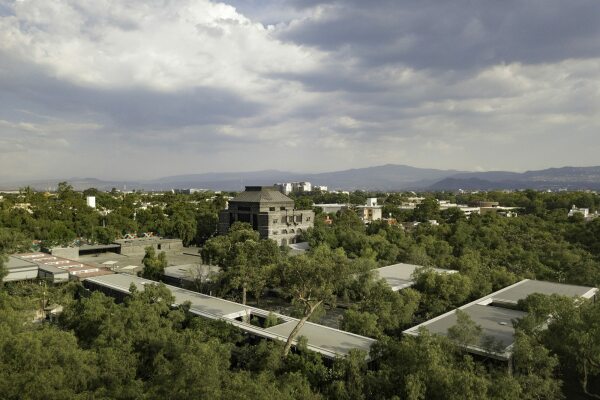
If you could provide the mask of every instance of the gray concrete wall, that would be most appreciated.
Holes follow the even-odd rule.
[[[13,270],[9,270],[7,275],[1,281],[8,282],[15,281],[30,280],[37,279],[38,275],[38,270],[37,266],[34,268],[23,269]]]
[[[120,253],[124,255],[144,254],[147,247],[153,247],[157,252],[162,251],[178,251],[183,250],[183,244],[181,240],[175,239],[166,239],[164,240],[155,240],[141,241],[137,244],[135,241],[121,244],[121,249]]]

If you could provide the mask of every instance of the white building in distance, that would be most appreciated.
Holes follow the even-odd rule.
[[[377,198],[368,198],[365,206],[358,206],[357,209],[359,216],[363,221],[363,222],[368,223],[373,221],[382,220],[382,206],[378,205]]]
[[[291,193],[298,193],[311,192],[313,188],[311,182],[288,182],[286,183],[277,183],[274,185],[279,191],[285,195],[289,195]],[[326,186],[325,189],[326,192]]]

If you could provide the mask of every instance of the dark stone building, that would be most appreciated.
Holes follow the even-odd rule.
[[[247,186],[245,191],[229,201],[229,209],[222,210],[219,217],[219,234],[226,234],[232,224],[237,221],[245,222],[251,224],[254,230],[258,231],[261,238],[268,238],[276,241],[278,245],[285,245],[296,242],[299,235],[308,228],[313,226],[314,214],[313,210],[294,210],[294,201],[280,192],[275,187]]]

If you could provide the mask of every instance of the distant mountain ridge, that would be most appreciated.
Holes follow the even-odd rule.
[[[0,189],[11,190],[26,186],[30,186],[37,190],[55,189],[60,181],[67,181],[79,191],[92,187],[102,190],[119,189],[167,190],[171,189],[200,188],[215,190],[240,191],[247,185],[271,185],[278,182],[301,181],[309,181],[316,185],[325,185],[331,189],[396,191],[405,190],[450,190],[537,189],[587,189],[600,190],[600,166],[588,167],[572,167],[552,168],[521,173],[504,171],[473,172],[420,168],[403,165],[387,164],[387,165],[319,173],[297,173],[275,170],[269,170],[245,172],[216,172],[170,176],[149,180],[112,181],[89,178],[56,179],[5,183],[0,183]]]
[[[469,173],[459,174],[445,178],[429,186],[428,190],[455,190],[462,189],[467,190],[534,189],[540,190],[547,189],[562,189],[575,190],[579,189],[600,190],[600,166],[592,167],[572,167],[552,168],[521,173],[497,171]]]

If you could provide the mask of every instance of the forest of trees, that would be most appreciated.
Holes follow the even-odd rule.
[[[227,236],[215,236],[217,211],[222,207],[223,196],[158,194],[76,193],[64,184],[55,197],[26,190],[0,203],[0,254],[28,249],[34,239],[57,244],[79,238],[100,241],[131,232],[152,231],[202,246],[203,259],[222,268],[218,283],[220,295],[258,303],[265,294],[274,292],[294,305],[298,318],[317,319],[340,303],[346,307],[340,322],[341,328],[378,339],[368,362],[360,351],[331,362],[305,349],[301,339],[297,350],[290,352],[285,343],[249,340],[228,324],[191,317],[184,305],[173,310],[171,294],[162,286],[148,287],[120,304],[100,293],[87,294],[77,283],[46,288],[35,283],[10,283],[0,289],[0,394],[3,399],[136,398],[313,399],[540,399],[587,398],[600,395],[600,302],[579,303],[557,296],[531,296],[520,305],[529,315],[517,323],[512,366],[466,354],[460,345],[478,335],[478,329],[466,318],[445,338],[422,333],[419,337],[403,337],[402,330],[522,279],[532,278],[593,286],[600,285],[600,218],[587,222],[578,216],[567,218],[570,205],[599,209],[600,197],[587,193],[482,193],[457,196],[438,192],[426,196],[467,203],[479,200],[498,200],[503,205],[520,206],[519,217],[509,218],[491,214],[466,218],[461,212],[440,211],[431,201],[413,211],[394,208],[407,195],[353,192],[349,201],[361,205],[367,196],[375,196],[400,221],[438,219],[440,226],[424,223],[411,230],[379,222],[365,225],[351,209],[332,216],[334,224],[326,225],[320,217],[304,235],[312,249],[302,256],[291,256],[241,223],[234,226]],[[461,273],[441,275],[425,270],[418,274],[414,287],[397,292],[372,277],[371,268],[398,262],[456,269]],[[32,323],[32,317],[42,298],[65,307],[56,323]],[[304,208],[320,202],[342,201],[334,193],[297,196]],[[112,211],[104,216],[85,207],[84,194],[96,194],[100,207]],[[146,259],[149,275],[159,271],[164,263],[156,253]],[[31,203],[32,213],[12,206],[18,203]],[[155,205],[143,210],[135,209],[141,199]],[[551,314],[552,318],[545,329],[539,329]],[[294,279],[304,273],[311,279]]]
[[[22,189],[18,195],[5,195],[0,205],[0,234],[16,235],[18,239],[29,240],[40,240],[44,246],[67,245],[79,240],[86,242],[107,244],[126,234],[135,234],[143,232],[152,232],[161,236],[181,238],[186,245],[202,243],[216,232],[218,219],[217,212],[226,205],[223,195],[211,193],[196,193],[191,195],[175,194],[169,192],[154,194],[139,193],[101,192],[92,188],[78,193],[68,184],[60,183],[56,193],[36,192],[28,188]],[[97,210],[86,206],[86,196],[96,196]]]

